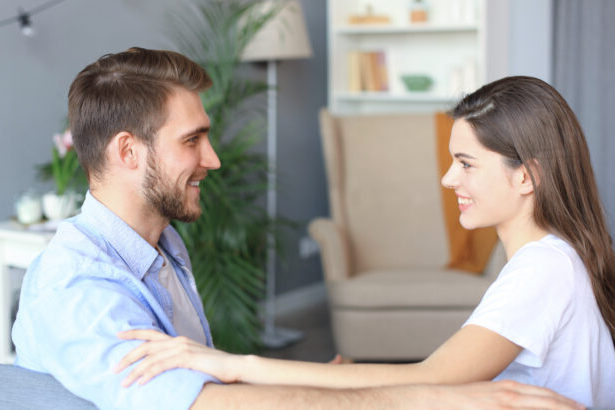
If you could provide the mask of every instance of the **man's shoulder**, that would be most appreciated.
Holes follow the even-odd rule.
[[[113,250],[103,238],[94,231],[86,229],[74,220],[67,220],[60,224],[56,233],[46,248],[32,265],[28,273],[37,276],[37,287],[46,287],[68,283],[77,276],[84,277],[90,276],[95,277],[116,275],[125,269],[122,263],[113,254]]]

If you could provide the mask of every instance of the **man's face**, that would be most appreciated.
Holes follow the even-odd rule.
[[[205,112],[198,94],[178,87],[167,102],[168,118],[157,134],[153,146],[148,151],[146,169],[142,184],[142,191],[149,206],[161,216],[169,220],[175,219],[190,223],[195,220],[203,213],[200,204],[200,184],[207,175],[208,170],[220,168],[220,162],[209,141],[208,136],[210,124],[209,118]]]

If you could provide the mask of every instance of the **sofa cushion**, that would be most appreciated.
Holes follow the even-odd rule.
[[[455,308],[473,308],[478,305],[482,296],[493,281],[493,277],[476,276],[460,271],[432,268],[419,268],[411,270],[375,270],[361,273],[353,278],[341,281],[328,281],[327,286],[331,306],[337,308],[358,308],[407,309],[434,308],[438,309]]]
[[[53,410],[59,409],[66,410],[74,410],[97,409],[92,403],[81,398],[68,391],[63,385],[50,375],[33,371],[13,365],[0,364],[0,409],[13,410],[42,410],[46,409]]]

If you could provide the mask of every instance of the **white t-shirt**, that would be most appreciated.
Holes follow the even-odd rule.
[[[164,259],[164,263],[159,273],[159,282],[166,288],[170,295],[173,302],[173,312],[172,323],[179,336],[185,336],[202,344],[206,344],[206,337],[201,323],[197,313],[178,277],[172,265],[169,261],[165,252],[158,248]]]
[[[484,295],[479,305],[464,325],[472,324],[481,326],[497,333],[524,348],[517,357],[495,380],[510,379],[529,384],[546,387],[588,406],[606,407],[615,405],[615,351],[609,331],[599,311],[585,266],[572,247],[554,235],[548,235],[538,241],[528,243],[516,252]]]

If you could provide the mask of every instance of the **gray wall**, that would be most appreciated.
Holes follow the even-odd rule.
[[[537,77],[551,83],[552,69],[552,18],[553,0],[498,0],[488,2],[487,19],[488,32],[486,42],[488,59],[487,64],[487,82],[511,75],[527,75]]]
[[[131,46],[151,48],[171,48],[167,14],[181,6],[182,2],[159,0],[67,0],[35,16],[31,19],[38,34],[32,38],[23,37],[16,24],[0,28],[0,168],[0,220],[13,216],[13,203],[20,194],[32,186],[42,191],[52,186],[39,183],[35,176],[36,165],[49,161],[51,153],[51,136],[62,129],[67,110],[66,97],[70,82],[83,67],[105,53],[121,51]],[[279,91],[278,96],[278,166],[281,189],[278,205],[279,213],[299,222],[299,230],[289,235],[287,261],[278,267],[278,293],[320,280],[322,276],[317,255],[307,259],[299,258],[297,241],[305,234],[306,223],[315,216],[327,214],[326,187],[320,148],[317,114],[319,108],[326,104],[326,0],[302,0],[314,53],[312,59],[281,62],[278,68]],[[0,4],[0,20],[14,15],[19,6],[27,10],[42,4],[40,0],[3,0]],[[265,68],[257,66],[254,71],[265,80]]]
[[[139,2],[114,0],[104,2],[92,0],[68,0],[33,17],[32,21],[37,33],[33,38],[23,37],[16,24],[0,28],[0,136],[2,143],[0,154],[0,184],[2,191],[0,202],[0,218],[4,219],[12,215],[14,199],[23,191],[32,186],[41,186],[35,177],[35,165],[51,160],[51,134],[62,130],[67,112],[66,103],[68,86],[79,70],[102,54],[121,50],[133,45],[149,47],[164,47],[165,42],[158,24],[163,8],[164,0],[151,1],[150,11],[144,11]],[[40,1],[3,0],[0,10],[0,18],[12,16],[20,5],[27,9],[39,5]]]

